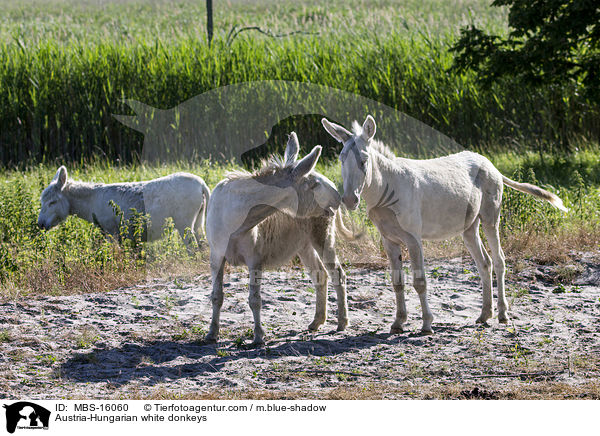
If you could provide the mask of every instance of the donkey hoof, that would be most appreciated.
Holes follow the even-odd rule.
[[[476,321],[477,324],[487,324],[487,320],[491,318],[491,316],[483,315],[481,315]]]
[[[216,336],[208,335],[200,342],[203,344],[216,344],[217,342],[217,338]]]
[[[346,320],[344,321],[342,321],[338,322],[337,331],[340,332],[345,330],[348,325],[348,321]]]
[[[249,346],[249,348],[260,348],[265,346],[265,343],[263,339],[257,340],[255,339]]]
[[[404,330],[402,326],[395,326],[393,325],[390,330],[390,334],[400,334],[404,333]]]
[[[319,322],[315,320],[315,321],[312,322],[308,327],[309,332],[316,332],[323,323],[324,322]]]
[[[430,327],[426,327],[428,328],[423,327],[421,330],[421,334],[424,335],[433,335],[434,333],[433,329]]]
[[[498,318],[498,322],[504,324],[505,324],[509,323],[510,319],[507,315],[499,315]]]

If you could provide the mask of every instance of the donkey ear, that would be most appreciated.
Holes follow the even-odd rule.
[[[296,180],[306,175],[312,171],[316,165],[321,153],[322,149],[321,145],[316,145],[313,149],[310,154],[306,156],[297,163],[292,172],[292,179]]]
[[[287,167],[292,166],[297,159],[299,151],[299,143],[298,138],[295,132],[291,132],[289,136],[286,148],[284,157],[285,161],[285,166]]]
[[[362,130],[362,137],[367,141],[373,138],[376,132],[376,124],[374,119],[371,115],[367,115],[365,122],[363,123]]]
[[[322,118],[322,123],[326,131],[334,138],[339,142],[343,143],[352,137],[351,133],[343,127],[337,124],[329,122],[326,118]]]
[[[65,166],[61,166],[57,171],[53,179],[53,182],[56,181],[58,187],[62,189],[66,183],[68,176],[67,170]]]

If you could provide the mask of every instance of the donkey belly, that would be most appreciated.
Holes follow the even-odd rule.
[[[468,228],[472,225],[479,211],[479,201],[466,201],[463,199],[455,199],[451,202],[447,202],[443,207],[432,208],[426,207],[422,207],[422,223],[421,238],[427,240],[436,240],[447,239],[463,233]]]
[[[306,239],[296,233],[287,233],[279,238],[275,237],[264,240],[256,240],[251,233],[247,233],[246,235],[231,241],[227,249],[225,257],[230,264],[236,266],[247,265],[250,267],[259,266],[263,269],[273,269],[284,265],[290,261],[306,243]]]
[[[420,205],[421,213],[421,235],[423,239],[431,240],[446,239],[461,234],[472,225],[478,214],[481,205],[482,193],[477,174],[472,174],[459,168],[444,179],[441,174],[431,178],[424,190]]]
[[[271,241],[268,245],[263,247],[261,254],[261,263],[265,269],[277,268],[286,264],[296,256],[299,250],[305,246],[306,242],[303,235],[296,233],[300,230],[296,230],[296,232],[291,232],[281,236],[277,241]]]
[[[390,233],[398,233],[405,232],[419,239],[432,240],[442,240],[461,234],[470,227],[478,215],[481,201],[481,196],[474,192],[469,197],[457,195],[430,196],[418,203],[411,205],[401,204],[393,208],[374,208],[369,211],[369,216],[377,225],[381,232],[383,227]]]

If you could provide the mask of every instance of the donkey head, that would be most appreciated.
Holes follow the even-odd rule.
[[[38,218],[38,226],[43,229],[47,230],[59,224],[66,219],[69,214],[70,204],[63,192],[68,177],[66,168],[61,165],[48,187],[43,190],[41,197],[41,209]]]
[[[341,198],[334,184],[323,175],[313,171],[321,154],[322,147],[318,145],[305,157],[298,161],[299,145],[297,136],[293,131],[289,137],[284,157],[284,164],[282,174],[283,178],[281,186],[286,185],[294,188],[298,197],[297,217],[333,216],[340,205]]]
[[[348,209],[353,210],[357,208],[360,201],[360,196],[363,190],[367,180],[371,173],[371,163],[369,157],[369,145],[376,132],[376,126],[375,121],[371,115],[368,115],[361,128],[355,121],[353,134],[341,126],[330,122],[323,117],[322,123],[326,131],[338,141],[344,145],[339,157],[341,163],[342,169],[343,186],[344,192],[342,200]]]

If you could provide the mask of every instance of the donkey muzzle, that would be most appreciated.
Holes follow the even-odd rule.
[[[342,197],[342,201],[346,207],[346,208],[350,210],[354,210],[358,207],[359,201],[359,197],[353,193],[351,194],[346,194]]]

